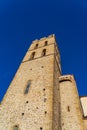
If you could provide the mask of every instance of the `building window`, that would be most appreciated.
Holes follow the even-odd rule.
[[[13,130],[19,130],[18,126],[17,125],[13,127]]]
[[[30,60],[33,60],[35,56],[35,52],[32,52],[31,57],[30,55]]]
[[[70,112],[70,106],[67,106],[67,111]]]
[[[35,47],[36,50],[38,48],[38,44],[36,44]]]
[[[45,41],[44,47],[45,46],[47,46],[48,42],[49,41]]]
[[[42,56],[45,56],[46,54],[46,49],[43,49],[42,54]]]
[[[31,81],[29,81],[25,90],[25,94],[29,94],[28,93],[31,83]]]

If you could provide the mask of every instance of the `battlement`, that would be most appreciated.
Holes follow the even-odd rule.
[[[47,37],[42,38],[38,40],[39,39],[34,40],[31,44],[29,49],[27,50],[30,51],[36,49],[43,48],[41,47],[46,47],[52,45],[52,44],[57,45],[56,41],[55,36],[53,33],[52,35],[50,35]]]
[[[31,44],[36,43],[50,38],[54,38],[55,40],[55,34],[51,34],[53,35],[49,35],[49,36],[38,39],[37,39],[31,42],[33,43]]]

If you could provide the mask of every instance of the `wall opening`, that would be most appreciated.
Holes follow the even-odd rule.
[[[34,49],[37,49],[38,48],[38,44],[36,44]]]
[[[46,54],[46,49],[43,49],[42,54],[42,56],[45,56]]]
[[[47,111],[45,111],[45,116],[47,113]]]
[[[17,126],[16,124],[13,128],[13,130],[19,130],[18,124]]]
[[[48,41],[45,41],[45,44],[43,45],[47,46],[48,45]]]
[[[43,130],[42,126],[41,128],[40,126],[40,130]]]
[[[24,114],[25,113],[22,113],[22,117]]]
[[[47,98],[44,98],[44,102],[46,102]]]
[[[47,90],[45,89],[44,87],[43,91]]]
[[[28,94],[29,89],[31,84],[31,81],[29,81],[25,90],[24,94]]]
[[[25,102],[28,103],[28,101]]]
[[[70,112],[70,106],[68,106],[67,109],[68,112]]]
[[[32,52],[31,57],[30,55],[30,60],[33,60],[35,56],[35,52]]]

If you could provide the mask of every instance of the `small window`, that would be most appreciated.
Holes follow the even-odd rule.
[[[25,94],[29,94],[28,93],[31,83],[31,81],[29,81],[25,90]]]
[[[18,126],[17,125],[13,127],[13,130],[19,130]]]
[[[33,52],[30,57],[30,60],[34,59],[35,55],[35,52]]]
[[[68,112],[70,112],[70,106],[68,106],[67,109]]]
[[[46,49],[43,49],[42,54],[42,56],[45,56],[46,54]]]
[[[36,44],[35,47],[36,50],[38,48],[38,44]]]
[[[48,42],[49,41],[45,41],[45,44],[43,45],[47,46]]]

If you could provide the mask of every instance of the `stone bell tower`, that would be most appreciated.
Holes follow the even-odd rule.
[[[2,101],[0,105],[0,130],[87,130],[87,121],[86,117],[87,113],[87,108],[85,107],[86,99],[82,98],[81,99],[84,110],[85,119],[83,119],[83,114],[78,92],[76,84],[73,75],[66,75],[62,76],[61,73],[60,56],[54,34],[49,36],[41,39],[33,41],[25,56],[18,69]]]
[[[59,84],[58,78],[61,74],[60,57],[55,38],[54,34],[49,36],[41,39],[33,41],[23,60],[20,65],[18,70],[6,93],[0,106],[0,130],[60,130],[60,105]]]

